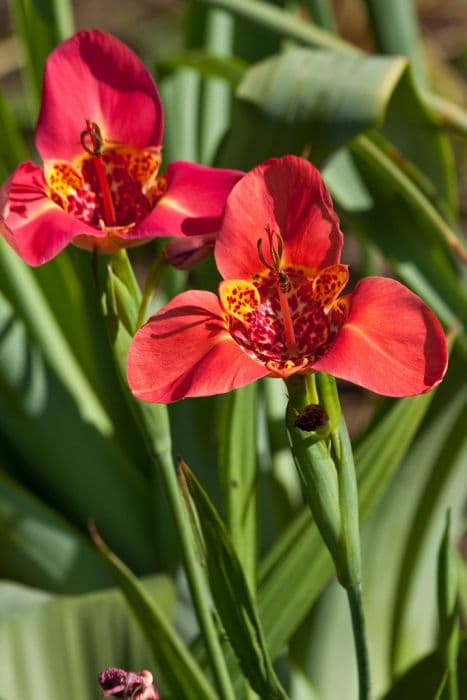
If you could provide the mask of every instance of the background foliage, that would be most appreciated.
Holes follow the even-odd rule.
[[[166,116],[164,163],[180,158],[246,170],[271,155],[302,153],[322,169],[349,238],[343,260],[353,262],[353,283],[366,274],[391,273],[425,299],[449,330],[456,326],[448,375],[439,389],[428,395],[393,402],[342,385],[343,404],[355,442],[363,538],[364,590],[375,698],[433,698],[442,686],[448,637],[452,632],[437,596],[437,581],[448,569],[439,549],[450,508],[449,550],[457,571],[460,606],[467,604],[465,537],[467,369],[465,242],[463,236],[467,119],[465,81],[467,8],[461,0],[412,3],[407,0],[304,1],[207,0],[203,2],[113,3],[111,14],[102,3],[14,0],[0,8],[6,31],[0,42],[0,175],[3,181],[20,160],[34,156],[32,143],[44,61],[50,50],[77,28],[95,26],[112,32],[135,48],[158,80]],[[145,418],[132,407],[111,347],[115,344],[122,360],[129,337],[123,327],[108,335],[88,253],[70,248],[42,268],[30,269],[0,240],[0,698],[98,698],[96,673],[106,665],[154,669],[164,698],[215,698],[210,657],[199,633],[183,574],[160,473],[154,469],[154,449],[160,457],[166,434],[165,413],[148,408]],[[354,698],[357,688],[345,596],[333,580],[331,561],[304,506],[287,448],[283,422],[285,398],[281,383],[268,381],[224,397],[184,401],[168,408],[173,450],[184,457],[202,485],[188,490],[209,523],[205,490],[224,517],[225,529],[211,513],[213,530],[204,535],[208,558],[227,551],[229,578],[209,569],[213,599],[235,652],[251,643],[250,666],[240,657],[240,666],[223,634],[223,650],[237,698],[254,698],[242,675],[265,697],[281,697],[276,675],[292,700]],[[216,287],[216,275],[210,262],[189,273],[168,271],[154,301],[158,305],[184,287]],[[230,626],[238,611],[228,594],[228,579],[243,587],[243,574],[251,591],[248,623]],[[144,582],[143,589],[118,560],[99,556],[87,532],[90,516],[110,549]],[[160,245],[133,250],[130,258],[141,283]],[[135,283],[122,260],[111,268],[116,282],[133,293]],[[148,420],[159,429],[151,445],[144,433]],[[126,596],[140,627],[113,586],[114,579]],[[466,645],[462,641],[458,659],[465,670]]]

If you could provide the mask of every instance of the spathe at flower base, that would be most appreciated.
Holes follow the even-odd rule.
[[[167,403],[183,398],[227,392],[264,376],[287,377],[295,373],[323,371],[387,396],[408,396],[426,392],[442,379],[447,366],[447,348],[444,333],[434,314],[416,295],[395,280],[372,276],[359,281],[351,294],[339,297],[347,282],[347,266],[340,264],[343,236],[328,193],[319,172],[308,162],[293,155],[267,161],[251,171],[235,185],[228,198],[225,213],[215,247],[217,268],[224,279],[219,285],[219,297],[209,292],[189,291],[177,296],[137,332],[130,349],[128,361],[128,382],[135,396],[145,401]]]
[[[36,132],[36,147],[43,161],[43,168],[31,162],[21,164],[0,190],[0,232],[23,259],[31,265],[39,265],[51,259],[70,243],[86,249],[110,254],[123,247],[138,245],[157,236],[176,236],[187,241],[187,251],[179,242],[179,253],[186,267],[210,250],[217,232],[228,192],[242,174],[237,171],[216,169],[185,162],[172,162],[160,177],[163,124],[163,109],[157,89],[148,71],[131,50],[111,35],[94,30],[79,32],[56,48],[46,62],[41,107]],[[203,237],[204,246],[191,241],[199,236]],[[190,253],[193,245],[197,248],[195,257]]]

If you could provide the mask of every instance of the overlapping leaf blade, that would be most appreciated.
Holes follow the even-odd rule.
[[[230,538],[217,512],[199,483],[186,465],[181,464],[181,485],[189,507],[192,500],[198,522],[200,540],[204,542],[204,550],[207,571],[211,592],[222,623],[244,673],[253,689],[262,697],[285,700],[286,696],[274,672],[266,647],[261,626],[249,588]]]

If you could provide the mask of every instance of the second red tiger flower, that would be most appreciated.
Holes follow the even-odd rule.
[[[113,37],[100,31],[81,31],[57,47],[48,58],[45,70],[41,108],[36,133],[36,147],[43,161],[43,168],[31,162],[20,165],[0,191],[0,231],[22,258],[31,265],[39,265],[51,259],[71,242],[84,248],[110,254],[123,247],[139,244],[155,236],[174,236],[186,239],[175,248],[176,263],[186,264],[193,258],[200,257],[213,243],[229,191],[242,174],[237,171],[216,169],[185,162],[172,162],[163,176],[159,176],[163,127],[163,109],[157,89],[147,69],[130,49]]]
[[[224,280],[219,285],[219,296],[203,291],[188,291],[175,298],[138,331],[131,346],[128,361],[128,382],[135,396],[146,401],[166,403],[190,396],[200,396],[226,392],[265,376],[286,378],[295,373],[323,371],[388,396],[407,396],[425,392],[440,381],[446,369],[447,349],[444,333],[436,317],[420,299],[397,281],[380,277],[362,279],[351,294],[339,297],[348,280],[347,266],[339,264],[343,237],[328,193],[318,171],[308,162],[293,155],[268,161],[254,169],[236,184],[228,198],[224,219],[215,246],[216,263]]]

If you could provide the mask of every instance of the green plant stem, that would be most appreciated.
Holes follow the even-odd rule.
[[[166,257],[162,251],[155,259],[147,275],[144,286],[141,302],[139,307],[135,331],[143,324],[146,319],[148,308],[152,298],[153,294],[159,283],[163,272],[167,264]]]
[[[451,534],[451,511],[449,508],[446,514],[446,522],[438,557],[438,564],[437,589],[439,622],[438,641],[438,647],[443,657],[446,670],[445,678],[438,694],[441,700],[459,700],[459,694],[457,671],[457,667],[459,651],[459,622],[458,599],[458,581],[456,561],[450,544]]]
[[[370,671],[365,622],[360,584],[356,584],[346,589],[351,616],[357,663],[359,686],[359,700],[370,700]]]
[[[289,396],[289,407],[287,413],[287,426],[293,456],[312,515],[333,559],[338,579],[347,592],[351,615],[358,671],[360,700],[370,700],[370,674],[363,609],[361,595],[361,566],[358,497],[355,467],[352,449],[346,425],[342,413],[335,378],[325,373],[290,377],[287,381]],[[294,409],[301,412],[310,402],[315,403],[317,399],[328,417],[327,434],[323,436],[317,431],[297,428],[292,416]]]
[[[221,700],[235,700],[235,696],[211,611],[204,576],[197,555],[188,517],[185,511],[179,488],[173,459],[168,410],[166,406],[147,404],[131,397],[128,391],[128,397],[131,407],[142,430],[142,434],[151,456],[150,467],[152,474],[153,489],[162,482],[177,535],[190,592],[216,685],[218,696]],[[117,278],[126,289],[127,295],[121,298],[121,303],[126,305],[126,313],[130,326],[134,326],[136,319],[136,308],[141,313],[142,302],[139,297],[139,288],[126,252],[122,251],[115,256],[113,268],[114,274],[118,274]],[[120,349],[114,348],[114,355],[125,386],[125,369],[128,346]],[[154,280],[164,263],[159,256],[155,262],[148,276]],[[122,314],[118,320],[123,323]]]
[[[459,700],[459,690],[457,676],[457,670],[455,666],[449,668],[447,677],[446,690],[447,695],[446,696],[448,700]]]

